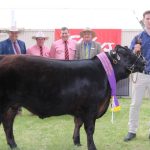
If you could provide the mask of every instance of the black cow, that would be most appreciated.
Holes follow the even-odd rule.
[[[76,145],[80,145],[80,140],[79,131],[80,127],[84,122],[84,126],[87,136],[87,140],[88,150],[96,150],[96,148],[93,139],[93,135],[95,127],[95,123],[96,119],[102,116],[106,111],[110,103],[111,91],[106,74],[102,65],[100,61],[96,56],[90,60],[71,61],[51,60],[51,59],[34,56],[16,55],[8,55],[6,56],[0,56],[0,121],[3,125],[7,140],[7,142],[11,148],[15,148],[17,146],[14,139],[13,130],[13,124],[18,108],[22,106],[41,118],[46,118],[46,117],[62,115],[66,114],[73,115],[75,118],[74,142]],[[127,77],[128,77],[131,72],[143,71],[145,62],[143,61],[142,57],[138,57],[132,53],[129,49],[119,46],[118,45],[115,49],[116,52],[111,52],[107,54],[113,66],[117,82],[118,81]]]

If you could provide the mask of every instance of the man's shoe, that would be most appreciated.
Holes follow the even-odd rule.
[[[136,134],[134,133],[128,132],[127,136],[124,138],[124,141],[129,141],[136,137]]]

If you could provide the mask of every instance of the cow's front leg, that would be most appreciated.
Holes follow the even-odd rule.
[[[88,150],[96,150],[96,147],[94,143],[93,136],[95,128],[95,120],[94,119],[92,120],[91,118],[91,121],[88,117],[88,120],[84,122],[84,126],[87,136],[87,142]]]
[[[74,117],[74,121],[75,125],[73,137],[74,144],[78,146],[81,146],[80,139],[80,129],[83,123],[83,121],[78,117]]]
[[[9,108],[8,111],[3,114],[2,118],[2,122],[6,136],[7,142],[11,149],[12,148],[16,148],[17,146],[17,144],[15,142],[13,132],[13,125],[14,119],[18,111],[18,108]]]

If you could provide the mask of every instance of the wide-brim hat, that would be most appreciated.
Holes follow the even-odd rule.
[[[48,39],[47,35],[46,37],[45,34],[42,32],[37,32],[35,36],[32,36],[32,39],[43,38],[44,39]]]
[[[92,34],[92,37],[95,37],[96,35],[96,34],[92,29],[88,28],[85,29],[80,32],[80,36],[82,37],[86,34],[88,33]]]
[[[15,26],[11,26],[10,28],[5,31],[8,32],[16,32],[20,33],[21,31],[21,29],[19,29]]]

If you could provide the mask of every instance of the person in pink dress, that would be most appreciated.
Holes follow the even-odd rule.
[[[36,40],[36,44],[32,46],[27,49],[27,54],[32,55],[40,56],[47,57],[49,56],[47,55],[50,51],[50,49],[46,46],[44,45],[46,40],[49,38],[43,34],[45,33],[41,32],[37,32],[35,36],[31,37]]]
[[[50,54],[50,58],[65,60],[73,60],[75,58],[76,48],[75,49],[76,41],[74,40],[69,38],[70,34],[69,36],[69,29],[67,27],[63,27],[62,29],[61,27],[61,31],[60,35],[61,39],[58,40],[53,42],[51,46],[50,52],[49,56]]]

